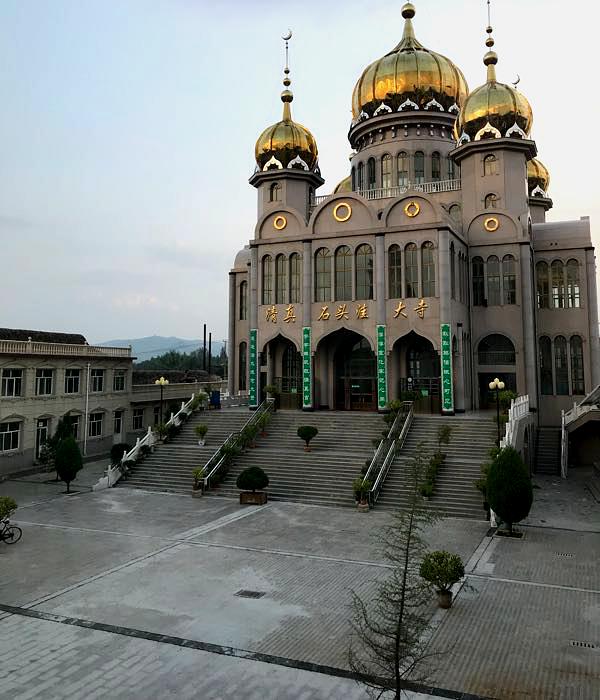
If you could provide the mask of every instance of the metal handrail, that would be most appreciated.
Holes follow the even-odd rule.
[[[371,481],[373,477],[376,479],[381,469],[382,456],[384,461],[389,450],[389,446],[397,437],[400,431],[400,426],[404,416],[412,406],[412,402],[403,402],[402,408],[398,413],[388,433],[387,437],[382,438],[366,473],[362,481]]]

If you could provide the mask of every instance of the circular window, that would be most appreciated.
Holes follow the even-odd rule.
[[[333,214],[336,221],[341,222],[346,222],[351,218],[352,214],[352,209],[349,203],[343,202],[338,204],[334,207]]]
[[[499,220],[495,217],[488,217],[484,222],[484,228],[489,232],[494,232],[498,230],[500,226]]]
[[[414,218],[419,215],[420,211],[420,206],[418,202],[414,201],[410,201],[404,208],[405,214],[410,218]]]
[[[279,215],[274,220],[274,228],[277,230],[282,230],[286,228],[287,224],[287,220],[285,216]]]

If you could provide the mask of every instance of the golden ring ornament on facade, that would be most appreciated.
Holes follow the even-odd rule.
[[[347,221],[351,218],[352,214],[352,209],[350,204],[346,202],[341,202],[334,207],[333,214],[335,220],[342,223]],[[340,214],[341,209],[344,213]]]
[[[285,216],[279,215],[274,219],[274,223],[273,224],[275,229],[280,231],[281,230],[285,229],[287,225],[287,220]]]
[[[421,209],[419,203],[415,201],[410,201],[404,208],[405,214],[410,218],[414,218],[419,215]]]
[[[498,230],[500,226],[500,223],[497,217],[488,217],[484,222],[484,228],[489,232],[494,232]]]

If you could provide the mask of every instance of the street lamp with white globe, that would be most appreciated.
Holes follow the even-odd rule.
[[[163,425],[163,395],[164,387],[168,385],[169,381],[162,376],[160,378],[155,380],[155,385],[160,386],[160,424]]]
[[[501,438],[500,429],[500,413],[499,392],[505,390],[505,383],[498,378],[496,378],[491,382],[489,384],[489,388],[491,391],[495,391],[496,395],[497,419],[497,440],[498,448],[500,445]]]

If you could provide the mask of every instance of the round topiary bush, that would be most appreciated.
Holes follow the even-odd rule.
[[[530,478],[524,463],[517,451],[511,447],[506,447],[498,452],[491,463],[487,477],[487,499],[491,508],[507,525],[511,536],[513,531],[513,524],[521,521],[529,514],[533,500],[533,490]]]
[[[297,429],[297,434],[306,444],[305,450],[310,451],[309,443],[318,433],[318,429],[313,426],[302,426]]]
[[[427,554],[422,561],[420,568],[420,575],[424,580],[433,585],[438,592],[446,592],[465,575],[463,562],[459,556],[445,551],[435,551]]]
[[[255,467],[250,467],[241,472],[237,479],[236,484],[240,490],[255,492],[257,490],[261,490],[265,488],[269,485],[269,479],[266,473],[259,467],[253,466]]]

